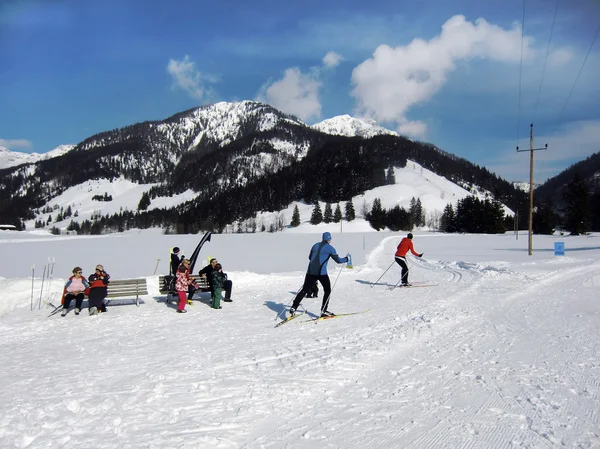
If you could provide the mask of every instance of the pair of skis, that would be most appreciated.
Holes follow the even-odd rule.
[[[366,313],[370,311],[370,309],[365,309],[367,310],[356,312],[346,313],[326,316],[322,316],[305,320],[299,321],[299,323],[318,323],[316,322],[332,319],[348,316]],[[275,327],[278,327],[291,321],[295,319],[303,316],[308,314],[305,311],[304,313],[300,313],[293,316],[288,317],[281,321],[276,324]]]
[[[389,287],[387,288],[391,291],[396,289],[397,288],[406,289],[404,288],[409,288],[430,287],[437,286],[440,284],[431,283],[424,281],[422,282],[418,281],[416,282],[412,282],[408,285],[406,286],[399,284]]]

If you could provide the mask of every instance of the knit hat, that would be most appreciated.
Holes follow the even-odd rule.
[[[332,237],[330,233],[331,232],[324,232],[322,235],[322,240],[325,241],[329,241],[333,238]]]
[[[413,239],[413,235],[412,233],[408,233],[407,236],[407,238],[411,240]]]
[[[179,253],[180,249],[179,247],[174,247],[173,249],[173,253],[175,253],[175,254]]]

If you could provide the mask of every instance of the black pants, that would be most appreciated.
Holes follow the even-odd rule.
[[[409,269],[406,262],[406,258],[397,256],[396,255],[395,260],[400,266],[402,270],[401,272],[402,284],[407,284],[408,282],[408,275]]]
[[[89,298],[88,305],[89,308],[94,307],[102,311],[106,311],[106,307],[104,303],[104,299],[106,298],[107,294],[107,287],[96,287],[92,288],[91,287],[88,297]]]
[[[85,296],[83,292],[79,293],[76,295],[73,293],[67,292],[64,298],[64,302],[63,307],[64,309],[68,309],[72,300],[75,299],[75,306],[78,310],[82,308],[82,304],[84,297]]]
[[[232,289],[232,281],[230,280],[225,280],[222,288],[225,292],[225,298],[223,299],[231,299]]]
[[[323,275],[316,275],[306,274],[303,286],[294,299],[292,307],[296,310],[307,293],[311,291],[315,283],[318,281],[320,282],[323,288],[323,299],[321,311],[326,311],[329,303],[329,299],[331,292],[331,286],[329,277],[327,274]]]

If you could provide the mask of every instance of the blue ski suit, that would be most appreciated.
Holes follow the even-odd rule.
[[[311,249],[309,255],[309,263],[303,286],[296,296],[293,303],[292,308],[297,309],[300,303],[306,294],[311,291],[314,284],[318,281],[321,283],[324,292],[321,313],[325,312],[327,309],[331,292],[331,286],[329,277],[327,273],[327,265],[330,258],[339,263],[344,263],[348,261],[347,257],[340,258],[335,249],[329,244],[327,240],[331,240],[331,235],[328,233],[323,233],[323,241],[314,244]]]

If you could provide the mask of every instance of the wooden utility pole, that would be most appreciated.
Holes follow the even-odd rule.
[[[546,144],[544,148],[534,148],[533,124],[530,125],[530,148],[526,150],[520,150],[518,146],[516,148],[517,152],[530,151],[530,175],[529,210],[529,239],[528,248],[529,254],[531,257],[532,253],[533,231],[532,227],[533,217],[533,200],[534,180],[533,176],[534,162],[534,151],[541,150],[547,150],[549,144]]]

